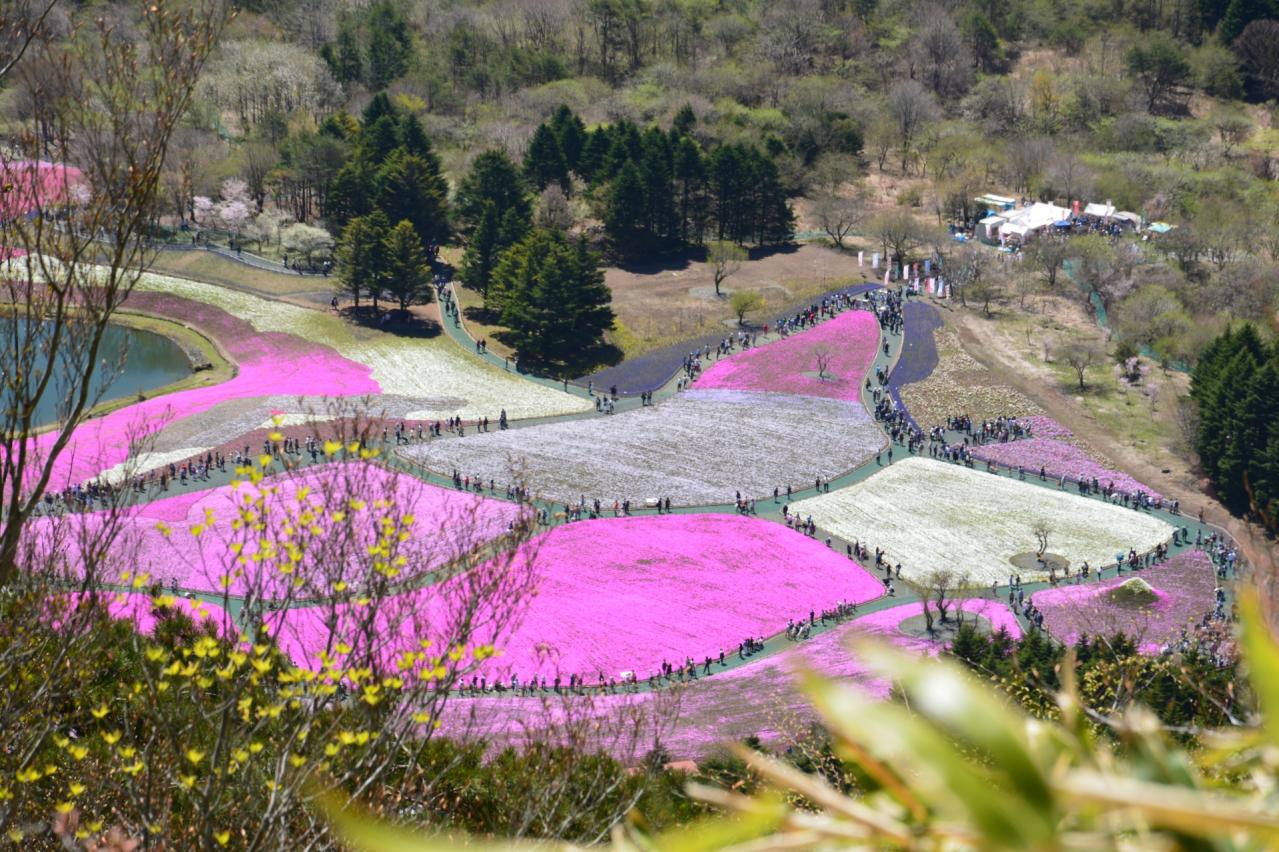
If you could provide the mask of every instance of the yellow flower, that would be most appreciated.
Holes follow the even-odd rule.
[[[327,455],[332,455],[340,451],[343,445],[340,442],[329,440],[324,441],[324,453]]]
[[[307,757],[297,754],[293,754],[289,756],[289,761],[292,766],[296,768],[300,767],[306,763]]]
[[[24,832],[20,829],[14,828],[9,831],[7,836],[12,843],[17,844],[21,843],[25,836]]]
[[[186,751],[185,756],[187,760],[193,764],[199,764],[205,756],[205,753],[196,749],[192,748]]]
[[[123,771],[132,776],[135,776],[141,772],[144,767],[143,761],[138,761],[129,766],[122,767]]]
[[[262,751],[264,747],[262,743],[258,742],[252,742],[248,747],[249,751],[254,754],[256,754]]]
[[[231,836],[229,831],[214,833],[214,838],[217,843],[222,846],[226,846]]]
[[[60,814],[64,815],[70,813],[74,808],[74,804],[70,801],[57,803],[55,806],[55,810]]]
[[[168,538],[171,534],[171,530],[169,526],[162,521],[158,521],[155,526],[162,536]]]
[[[114,731],[110,732],[103,732],[102,736],[108,745],[113,745],[121,739],[122,733],[118,731]]]
[[[104,704],[97,708],[92,710],[91,712],[95,719],[101,719],[105,717],[109,711],[109,708]]]
[[[72,756],[74,760],[79,761],[83,760],[88,755],[88,749],[82,746],[72,746],[68,749],[68,753]]]
[[[132,759],[136,754],[136,748],[132,747],[121,747],[118,751],[119,755],[124,759]]]
[[[179,778],[180,782],[184,788],[191,789],[193,788],[196,781],[196,775],[180,775]]]
[[[69,792],[72,797],[77,797],[85,792],[86,788],[83,784],[76,782],[69,785]]]
[[[270,441],[277,442],[284,440],[284,436],[281,432],[273,431],[267,436]]]

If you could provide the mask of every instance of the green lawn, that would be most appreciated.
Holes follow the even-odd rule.
[[[287,296],[301,293],[337,289],[337,280],[332,277],[292,275],[259,269],[204,251],[159,251],[150,267],[152,272],[174,275],[236,288],[253,290],[265,295]]]

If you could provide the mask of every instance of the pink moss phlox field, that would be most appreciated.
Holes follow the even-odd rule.
[[[863,602],[882,595],[882,585],[861,567],[823,545],[775,523],[728,515],[672,515],[593,520],[557,527],[532,545],[538,587],[521,624],[499,644],[499,655],[483,668],[489,678],[502,678],[580,674],[593,684],[601,673],[610,678],[632,670],[642,679],[657,671],[663,660],[679,666],[689,655],[700,663],[705,656],[732,655],[743,638],[769,636],[784,629],[788,620],[844,602]],[[291,610],[285,621],[299,623],[313,617],[306,610]],[[422,599],[418,609],[430,608],[433,589],[414,593]],[[404,636],[400,644],[411,644],[417,637]],[[314,658],[314,652],[299,648],[305,657]]]
[[[265,488],[279,488],[272,503],[295,508],[300,489],[312,490],[306,500],[317,508],[325,508],[321,493],[327,483],[333,495],[356,489],[337,474],[340,462],[313,468],[291,477],[268,477],[256,488],[245,483],[237,489],[227,486],[166,497],[141,505],[125,522],[124,536],[137,545],[134,573],[148,575],[148,582],[197,591],[222,591],[221,578],[234,559],[227,546],[232,537],[231,526],[246,498],[256,497]],[[521,511],[516,504],[471,495],[424,483],[404,474],[394,473],[378,465],[350,462],[361,467],[351,478],[358,483],[358,490],[366,495],[397,495],[396,513],[414,515],[414,552],[424,556],[421,564],[414,564],[411,569],[420,573],[454,557],[474,540],[500,536]],[[252,560],[242,576],[233,578],[229,593],[242,594],[250,587],[259,592],[277,585],[273,578],[256,576]],[[197,525],[206,525],[209,511],[215,519],[211,529],[197,537],[190,531]],[[161,523],[168,527],[167,535],[157,526]],[[333,566],[325,567],[326,574],[335,570]],[[245,549],[246,556],[254,552],[251,547]]]
[[[879,638],[912,653],[937,653],[943,645],[900,632],[897,625],[922,613],[918,602],[876,611],[750,663],[698,680],[684,687],[678,698],[678,715],[660,704],[671,693],[594,697],[592,713],[604,719],[635,706],[649,710],[648,716],[661,713],[668,728],[660,732],[661,743],[675,759],[702,758],[729,742],[757,735],[767,743],[784,745],[788,736],[804,733],[817,719],[810,702],[796,687],[795,674],[801,667],[857,687],[871,698],[886,699],[891,689],[846,647],[854,634]],[[474,731],[500,746],[545,723],[547,712],[536,699],[487,697],[449,702],[443,721],[443,731]],[[971,598],[959,604],[965,611],[981,615],[997,630],[1003,627],[1015,638],[1022,634],[1013,613],[1001,602]],[[555,705],[548,715],[559,719],[565,712]],[[605,741],[598,746],[611,749],[613,742]]]
[[[68,449],[59,459],[51,485],[60,488],[93,478],[100,472],[126,460],[131,436],[151,433],[174,420],[199,414],[225,401],[282,394],[325,396],[377,394],[381,388],[371,377],[371,368],[340,357],[334,350],[284,333],[255,331],[250,324],[212,306],[161,294],[135,292],[129,297],[128,306],[189,323],[211,335],[238,366],[234,378],[214,386],[191,389],[140,402],[82,424]],[[49,432],[38,439],[41,447],[49,446],[57,436]]]
[[[992,443],[971,447],[974,458],[995,462],[1012,468],[1023,467],[1027,476],[1037,476],[1041,466],[1049,478],[1056,479],[1065,476],[1071,479],[1089,481],[1095,478],[1103,488],[1112,485],[1118,491],[1133,494],[1140,491],[1152,497],[1159,497],[1157,493],[1127,474],[1110,469],[1096,462],[1082,449],[1055,438],[1034,437],[1002,443]]]
[[[193,600],[182,596],[166,595],[155,597],[147,593],[119,592],[102,591],[98,593],[100,604],[105,606],[108,616],[117,620],[127,620],[133,622],[135,631],[144,636],[151,636],[160,622],[162,608],[187,615],[200,629],[206,622],[214,625],[219,635],[232,638],[239,634],[228,613],[221,606],[201,600]],[[85,599],[83,592],[59,596],[53,601],[54,612],[65,612],[65,607],[75,608],[81,605]]]
[[[1038,438],[1069,438],[1074,436],[1072,431],[1052,418],[1045,415],[1030,415],[1018,418],[1019,421],[1030,426],[1032,436]]]
[[[1191,550],[1174,556],[1165,563],[1131,574],[1124,574],[1100,583],[1061,586],[1032,594],[1031,600],[1044,616],[1044,627],[1063,643],[1072,644],[1082,636],[1109,636],[1120,631],[1138,641],[1143,652],[1155,651],[1179,638],[1181,629],[1197,622],[1215,606],[1216,572],[1208,555],[1201,550]],[[1108,593],[1135,575],[1151,585],[1157,600],[1147,607],[1135,607],[1118,604],[1109,599]]]
[[[694,388],[766,391],[824,397],[858,402],[862,379],[874,360],[879,340],[879,327],[875,316],[870,311],[850,310],[813,328],[720,360],[709,367],[694,384]],[[816,353],[823,348],[829,351],[828,379],[817,379]]]

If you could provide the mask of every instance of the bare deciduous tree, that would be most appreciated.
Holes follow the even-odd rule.
[[[1102,361],[1102,354],[1097,346],[1089,341],[1072,339],[1061,349],[1061,357],[1075,372],[1077,377],[1079,390],[1086,390],[1086,373],[1088,369]]]
[[[707,247],[707,263],[711,271],[716,295],[722,295],[721,286],[724,280],[736,273],[747,258],[746,250],[730,242],[724,241],[713,241]]]
[[[0,486],[6,510],[0,522],[0,585],[13,580],[21,532],[47,488],[69,484],[53,481],[58,460],[71,444],[73,434],[105,392],[102,380],[88,380],[105,356],[103,338],[113,315],[131,291],[150,258],[144,239],[156,216],[167,146],[191,101],[193,89],[228,12],[219,0],[176,11],[163,2],[148,6],[128,37],[107,17],[84,22],[68,36],[55,39],[50,32],[37,31],[15,73],[22,73],[29,62],[39,69],[39,78],[27,77],[32,121],[20,133],[17,147],[26,161],[5,166],[10,206],[23,212],[0,223],[0,244],[11,250],[2,291],[6,308],[18,319],[7,326],[3,347],[6,404],[0,414]],[[56,407],[55,431],[37,439],[39,412]]]

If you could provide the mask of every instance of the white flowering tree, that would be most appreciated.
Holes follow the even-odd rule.
[[[334,238],[322,228],[297,223],[285,228],[281,235],[281,244],[283,249],[293,256],[301,255],[307,266],[311,265],[317,256],[327,256],[334,249]]]

